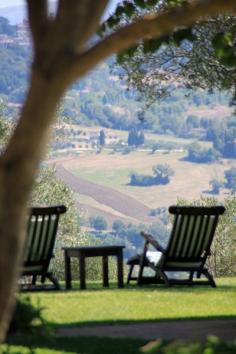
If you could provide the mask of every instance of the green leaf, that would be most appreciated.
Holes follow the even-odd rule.
[[[148,5],[147,0],[134,0],[135,5],[140,8],[144,9],[148,7]]]
[[[119,18],[117,16],[113,15],[114,16],[109,17],[107,21],[106,22],[109,28],[113,28],[115,26],[119,23]]]
[[[173,37],[174,43],[178,46],[180,45],[183,40],[193,41],[197,38],[193,35],[191,28],[183,28],[185,29],[181,29],[173,33]]]
[[[117,60],[118,64],[122,64],[127,58],[128,57],[132,57],[134,54],[138,47],[138,45],[135,45],[133,46],[128,49],[117,54]]]
[[[102,36],[106,31],[107,29],[107,27],[106,23],[102,23],[99,28],[97,32],[97,33],[101,38]]]
[[[131,47],[125,51],[126,55],[130,57],[133,56],[136,51],[138,47],[138,45],[135,45]]]
[[[212,43],[216,57],[224,64],[231,67],[236,65],[236,60],[235,51],[233,45],[233,37],[231,33],[229,32],[222,32],[224,33],[219,33],[213,38]]]
[[[125,14],[129,17],[132,17],[134,15],[135,11],[135,7],[132,3],[128,2],[124,2],[124,5],[123,10]]]
[[[167,0],[167,4],[171,7],[177,7],[182,6],[188,3],[187,2],[186,0]]]
[[[220,59],[221,62],[227,66],[231,67],[235,67],[236,65],[236,57],[233,52],[230,56],[226,57]]]
[[[122,6],[118,6],[116,9],[115,14],[117,17],[121,17],[123,15],[124,11],[124,7]]]
[[[117,61],[117,63],[121,65],[122,64],[123,64],[126,58],[126,52],[122,51],[123,52],[118,53],[116,57]]]
[[[150,7],[152,7],[156,5],[159,1],[157,0],[147,0],[147,5]]]
[[[167,37],[163,37],[159,38],[148,40],[143,43],[143,52],[146,53],[154,52],[154,51],[158,50],[163,43],[166,42]]]

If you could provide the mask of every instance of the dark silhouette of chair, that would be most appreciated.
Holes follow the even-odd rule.
[[[66,208],[63,204],[59,206],[45,207],[32,208],[28,220],[27,237],[26,241],[22,272],[22,276],[25,276],[32,281],[29,283],[21,283],[22,290],[29,290],[40,289],[36,285],[37,279],[39,276],[41,280],[41,289],[60,289],[60,287],[56,277],[48,270],[51,259],[54,257],[53,252],[58,226],[60,215],[66,212]],[[52,282],[53,286],[49,287],[44,285],[46,278]]]
[[[172,229],[167,247],[163,248],[153,236],[144,232],[140,234],[145,238],[144,249],[142,255],[137,255],[131,258],[127,263],[130,267],[127,282],[128,284],[132,280],[137,280],[139,285],[147,283],[163,283],[168,286],[175,284],[196,285],[209,285],[216,287],[213,277],[209,272],[207,268],[206,262],[211,253],[210,249],[218,222],[219,215],[223,214],[226,209],[222,206],[207,207],[183,206],[171,206],[168,211],[174,215],[174,219]],[[184,272],[188,273],[188,279],[171,279],[166,272],[176,272],[174,273]],[[155,272],[153,277],[144,276],[143,273],[145,267],[149,267]],[[135,265],[139,265],[139,271],[138,276],[132,276],[133,270]],[[194,280],[195,275],[199,278],[203,275],[208,279],[204,281]],[[150,244],[156,251],[149,251]]]

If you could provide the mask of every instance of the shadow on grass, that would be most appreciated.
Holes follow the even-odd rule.
[[[34,350],[39,348],[43,351],[41,352],[47,354],[49,350],[53,350],[59,353],[93,354],[135,354],[140,353],[139,348],[148,342],[144,340],[126,339],[121,339],[99,338],[92,337],[66,338],[55,338],[37,337],[22,336],[16,337],[8,338],[7,342],[10,346],[22,346],[26,348],[24,352],[21,348],[21,352],[12,350],[8,353],[20,354],[18,353],[24,354],[35,353]]]
[[[170,317],[164,318],[148,319],[130,320],[132,319],[122,320],[96,320],[80,322],[74,322],[63,324],[58,324],[54,322],[52,323],[49,322],[49,325],[56,330],[60,328],[66,328],[83,327],[87,326],[91,327],[96,326],[107,326],[124,325],[128,325],[139,324],[173,322],[171,323],[178,322],[178,323],[181,321],[185,322],[196,321],[208,321],[223,320],[231,322],[229,321],[231,320],[236,321],[236,316],[234,315],[219,315],[217,316],[204,316],[182,317],[168,318]]]

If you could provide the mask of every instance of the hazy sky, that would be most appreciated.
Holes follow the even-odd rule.
[[[0,8],[5,7],[15,6],[24,4],[24,0],[0,0]],[[120,0],[110,0],[110,3],[108,9],[109,12],[113,10],[115,6],[119,1]]]
[[[1,9],[3,7],[7,7],[20,5],[25,2],[22,0],[0,0],[0,5]]]

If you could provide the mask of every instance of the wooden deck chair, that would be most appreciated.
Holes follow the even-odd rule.
[[[171,206],[168,211],[175,216],[172,229],[167,247],[164,249],[152,235],[142,232],[141,233],[145,240],[144,249],[143,254],[132,257],[127,263],[130,267],[127,282],[128,284],[132,280],[137,280],[139,285],[146,283],[163,283],[168,286],[175,284],[196,285],[209,285],[216,287],[215,281],[207,268],[206,262],[211,253],[210,249],[218,222],[219,215],[223,214],[225,210],[224,206],[207,207],[183,206]],[[174,272],[177,274],[180,272],[187,272],[189,278],[185,279],[170,279],[167,272]],[[153,277],[143,276],[144,267],[149,267],[155,272]],[[135,265],[139,265],[139,272],[137,277],[132,276],[133,270]],[[203,275],[208,279],[203,281],[198,280],[194,280],[195,275],[199,278]],[[150,244],[156,251],[149,251]]]
[[[59,206],[45,207],[32,208],[29,216],[25,249],[22,272],[22,277],[26,276],[27,280],[31,279],[30,283],[21,283],[22,290],[49,289],[47,288],[56,289],[60,289],[59,283],[54,275],[49,270],[49,265],[52,258],[54,257],[53,252],[58,226],[60,215],[66,212],[66,208],[63,204]],[[49,287],[44,285],[46,278],[52,282],[53,286]],[[37,287],[36,283],[39,276],[41,280],[41,286]]]

